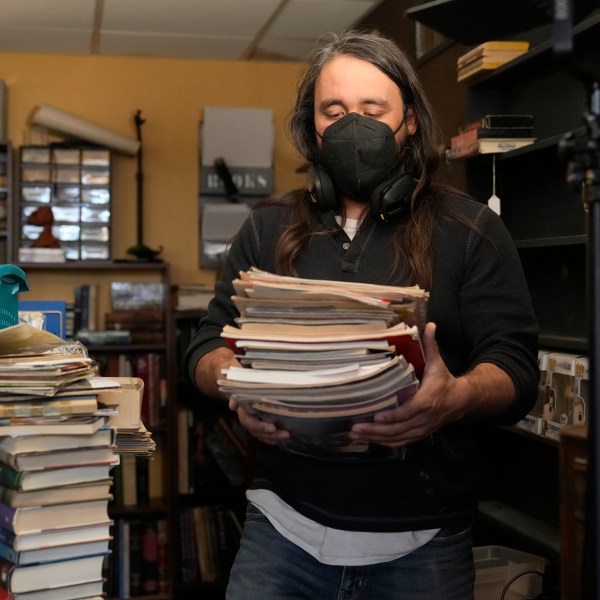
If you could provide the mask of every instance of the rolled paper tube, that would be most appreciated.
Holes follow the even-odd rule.
[[[55,131],[89,141],[125,154],[134,155],[139,151],[140,145],[139,141],[113,132],[76,116],[47,105],[42,105],[34,111],[31,120],[32,124],[43,126]]]

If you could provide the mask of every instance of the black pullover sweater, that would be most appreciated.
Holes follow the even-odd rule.
[[[262,445],[257,457],[252,489],[270,489],[301,513],[326,526],[355,531],[402,531],[451,526],[470,522],[476,505],[475,453],[477,436],[491,423],[477,425],[455,424],[446,427],[425,440],[409,445],[403,458],[375,461],[317,459],[286,452],[275,446]],[[440,219],[434,237],[434,272],[427,317],[437,324],[436,337],[442,357],[450,371],[457,377],[483,362],[501,367],[512,379],[517,394],[511,407],[490,425],[512,424],[524,416],[534,403],[537,390],[537,325],[516,248],[499,217],[483,204],[455,196],[450,200],[475,223],[482,235],[451,219]],[[252,266],[274,273],[275,245],[292,212],[288,207],[273,206],[257,209],[251,214],[234,240],[209,310],[184,357],[184,367],[192,382],[196,363],[207,352],[227,344],[219,335],[224,324],[233,324],[238,312],[230,298],[234,291],[230,281]],[[296,264],[299,277],[395,285],[408,285],[401,275],[390,281],[392,226],[367,216],[352,242],[344,232],[313,236]],[[331,225],[334,213],[317,213],[314,218]]]

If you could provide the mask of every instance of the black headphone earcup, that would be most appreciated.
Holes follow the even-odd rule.
[[[311,200],[317,205],[320,210],[326,211],[338,209],[338,198],[331,178],[325,169],[314,163],[311,167],[312,186],[311,189]]]
[[[371,208],[381,220],[388,222],[399,218],[408,212],[411,207],[412,195],[416,186],[417,182],[412,173],[401,173],[379,184],[373,191],[370,198]]]

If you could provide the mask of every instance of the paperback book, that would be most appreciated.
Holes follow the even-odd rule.
[[[416,287],[399,287],[282,277],[251,269],[234,282],[236,294],[233,298],[240,313],[236,326],[224,326],[222,334],[236,354],[242,366],[225,369],[218,383],[222,392],[250,412],[289,431],[291,436],[279,445],[288,451],[336,459],[375,459],[397,455],[397,450],[373,444],[356,443],[347,435],[354,423],[372,420],[378,412],[396,407],[415,393],[425,366],[420,337],[426,318],[427,292]]]

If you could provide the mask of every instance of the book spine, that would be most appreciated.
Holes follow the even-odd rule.
[[[12,574],[14,570],[14,565],[5,560],[0,559],[0,588],[4,588],[7,592],[12,593]]]
[[[9,591],[0,586],[0,600],[14,600],[14,596],[8,592]]]
[[[467,63],[481,56],[487,51],[527,51],[529,48],[529,43],[521,41],[490,41],[479,45],[461,55],[457,60],[458,63]]]
[[[162,595],[167,595],[169,586],[168,581],[168,523],[166,519],[161,518],[157,520],[157,530],[158,540],[157,559],[158,585],[158,593]]]
[[[129,556],[130,572],[129,576],[130,584],[130,592],[131,596],[142,595],[143,591],[142,578],[142,522],[139,520],[131,520],[129,523]]]
[[[138,505],[147,506],[149,503],[149,459],[142,457],[136,457],[135,465],[136,473],[136,489],[137,503]]]
[[[178,494],[189,494],[191,490],[190,486],[189,449],[189,433],[190,423],[192,419],[192,414],[190,409],[179,408],[177,419],[177,427],[178,463]]]
[[[0,503],[0,526],[16,534],[14,527],[17,509],[13,508],[9,506],[4,503]]]
[[[76,334],[81,330],[87,331],[89,328],[89,290],[90,292],[89,284],[80,284],[75,291],[75,332]]]
[[[534,119],[533,115],[522,115],[500,114],[495,115],[485,115],[482,119],[482,126],[490,128],[497,127],[533,127],[534,123]]]
[[[141,419],[145,426],[150,427],[150,409],[149,386],[148,384],[150,376],[149,359],[149,353],[139,353],[135,355],[134,362],[134,366],[135,376],[143,380],[145,385],[144,386],[141,410]]]
[[[523,128],[500,127],[493,128],[480,127],[468,129],[463,132],[451,137],[451,149],[455,149],[466,144],[475,144],[479,139],[494,138],[525,138],[532,137],[533,129],[522,127]]]
[[[501,153],[520,148],[531,143],[533,143],[534,139],[528,140],[517,140],[508,138],[503,140],[480,140],[479,145],[479,152],[483,154],[488,153]]]
[[[149,428],[156,428],[160,426],[161,416],[161,355],[154,352],[148,353],[148,381],[147,379],[148,389],[149,419]]]
[[[0,542],[0,558],[9,562],[13,564],[18,564],[19,558],[19,554],[12,546],[12,545]]]
[[[192,508],[185,508],[180,511],[180,544],[181,566],[182,582],[185,584],[191,584],[197,582],[199,578],[199,571],[193,517]]]
[[[451,162],[458,159],[470,157],[479,154],[479,143],[480,142],[476,141],[469,144],[464,144],[455,148],[451,148],[446,151],[446,161]]]
[[[152,521],[146,521],[143,526],[141,541],[142,559],[142,590],[145,595],[158,593],[158,536],[156,523]]]
[[[135,455],[127,454],[123,454],[121,457],[121,465],[120,463],[123,489],[123,506],[135,506],[137,503],[137,477],[136,462],[137,458]]]
[[[124,519],[118,521],[118,541],[119,545],[118,554],[117,577],[118,594],[119,598],[125,599],[130,597],[130,556],[129,552],[130,540],[130,523]]]
[[[11,531],[8,530],[3,527],[0,527],[0,543],[6,544],[15,547],[15,534]]]
[[[213,582],[213,577],[210,552],[210,541],[207,520],[206,507],[200,506],[193,508],[194,523],[194,527],[196,538],[196,543],[201,580],[204,582]]]
[[[59,401],[47,401],[39,404],[23,402],[19,403],[0,403],[0,418],[27,417],[35,417],[54,416],[74,414],[80,414],[86,412],[93,412],[98,407],[92,404],[86,407],[84,400],[74,399],[62,399]],[[5,463],[4,455],[0,452],[0,459]],[[16,468],[13,463],[7,463],[14,467]],[[81,409],[82,405],[85,408]]]

